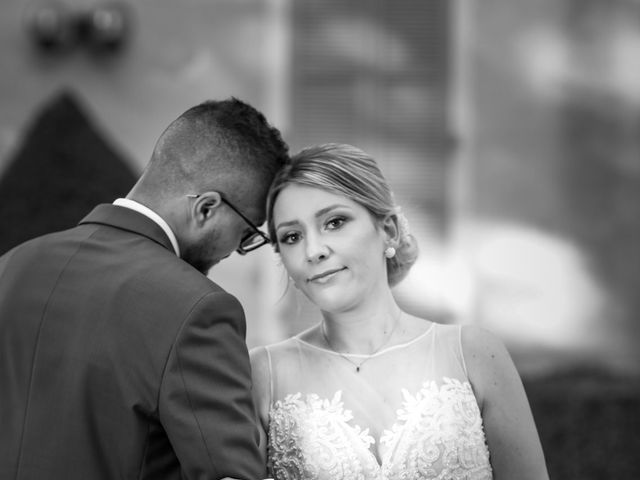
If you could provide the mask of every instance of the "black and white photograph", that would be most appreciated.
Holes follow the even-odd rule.
[[[640,472],[640,0],[3,0],[0,4],[0,480],[639,480]]]

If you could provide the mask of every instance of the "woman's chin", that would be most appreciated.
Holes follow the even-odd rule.
[[[336,288],[326,289],[321,292],[306,292],[307,298],[321,310],[325,312],[334,313],[339,313],[345,311],[350,310],[353,305],[357,303],[357,299],[353,298],[353,295],[347,295],[344,289]]]

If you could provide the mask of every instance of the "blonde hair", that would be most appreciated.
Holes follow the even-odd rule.
[[[399,241],[395,256],[387,260],[387,270],[389,286],[394,286],[404,278],[417,258],[418,248],[415,239],[408,230],[407,222],[395,203],[392,191],[374,159],[363,151],[351,145],[330,143],[305,148],[292,157],[291,161],[277,174],[271,186],[267,199],[267,218],[269,233],[273,241],[276,251],[278,250],[273,219],[273,207],[279,193],[286,185],[295,184],[318,188],[347,197],[364,207],[376,221],[380,222],[388,216],[395,217],[399,230]]]

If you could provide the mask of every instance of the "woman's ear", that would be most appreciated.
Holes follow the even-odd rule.
[[[192,207],[192,213],[197,225],[201,226],[203,225],[214,216],[216,210],[222,203],[222,199],[220,193],[215,191],[210,191],[201,194],[196,198]]]
[[[396,214],[388,214],[381,222],[381,229],[385,236],[386,243],[388,246],[397,247],[400,242],[400,231],[398,223],[398,218]]]

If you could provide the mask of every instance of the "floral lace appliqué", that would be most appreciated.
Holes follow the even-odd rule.
[[[433,381],[425,382],[415,396],[403,389],[403,404],[392,427],[381,436],[382,466],[378,463],[370,448],[375,442],[367,430],[349,423],[353,417],[350,411],[344,408],[339,390],[330,401],[315,394],[308,394],[304,399],[299,392],[273,404],[270,415],[268,454],[271,475],[278,480],[424,480],[435,479],[490,480],[492,475],[479,408],[469,383],[445,377],[440,385]]]
[[[481,416],[474,394],[469,383],[445,377],[439,386],[435,381],[425,382],[416,396],[403,389],[403,407],[397,413],[397,419],[392,428],[384,433],[380,441],[390,455],[384,458],[385,476],[389,479],[445,479],[488,480],[492,479],[492,472],[489,461],[489,453],[484,434]]]
[[[365,480],[378,477],[366,465],[362,465],[354,448],[354,442],[358,442],[366,450],[374,441],[367,429],[349,426],[348,422],[353,418],[351,412],[344,409],[341,399],[341,391],[338,391],[331,400],[321,398],[315,394],[308,394],[304,400],[300,393],[289,395],[283,400],[275,403],[271,410],[270,417],[268,452],[270,470],[275,479],[302,479],[306,480],[325,479],[344,479]]]

